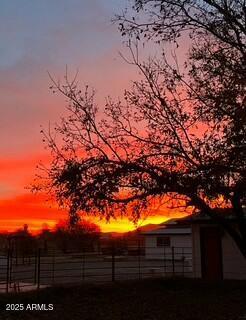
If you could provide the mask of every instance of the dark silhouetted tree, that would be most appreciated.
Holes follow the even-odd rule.
[[[30,263],[30,257],[35,253],[37,246],[37,242],[34,236],[30,233],[28,224],[24,224],[22,228],[18,229],[14,232],[9,235],[9,240],[10,248],[12,251],[13,257],[14,255],[16,259],[16,263],[18,263],[18,257],[22,257],[22,261],[23,265],[26,262]]]
[[[64,85],[53,79],[52,90],[62,93],[68,100],[68,113],[55,128],[56,134],[60,138],[56,140],[51,132],[43,132],[45,141],[51,149],[53,160],[48,170],[49,186],[55,193],[60,205],[69,205],[71,218],[76,221],[78,211],[101,215],[107,218],[114,217],[117,211],[126,214],[131,212],[132,218],[137,221],[143,210],[155,199],[162,200],[164,196],[173,199],[173,203],[194,207],[195,212],[203,211],[216,222],[222,225],[235,241],[242,253],[246,258],[246,231],[243,207],[246,201],[245,192],[246,168],[246,101],[245,97],[246,85],[245,69],[246,63],[246,11],[244,1],[227,1],[213,0],[209,1],[187,0],[159,1],[137,0],[133,2],[134,18],[129,18],[127,12],[116,18],[123,36],[130,37],[128,44],[131,56],[125,59],[140,71],[142,79],[134,82],[130,90],[125,91],[124,99],[116,102],[109,98],[104,109],[99,109],[94,101],[94,92],[86,88],[83,93],[78,86],[76,78],[70,81],[66,75]],[[150,58],[145,62],[140,61],[137,42],[154,41],[159,43],[160,57]],[[236,218],[236,226],[232,226],[216,209],[219,205],[231,207]],[[180,64],[180,51],[171,52],[172,43],[177,46],[182,42],[190,45],[184,65]]]
[[[71,250],[82,251],[94,251],[98,245],[100,237],[100,230],[99,226],[94,223],[85,220],[81,220],[72,227],[68,219],[65,221],[60,221],[56,226],[53,235],[54,240],[57,244],[60,249],[65,253]]]

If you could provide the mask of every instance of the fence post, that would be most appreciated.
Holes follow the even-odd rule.
[[[39,291],[40,287],[40,260],[41,254],[41,250],[39,247],[38,251],[37,262],[37,288]]]
[[[163,255],[164,261],[163,259],[164,267],[164,278],[166,275],[166,248],[167,247],[163,246],[163,251],[164,257]]]
[[[12,275],[13,263],[13,252],[11,247],[10,251],[10,255],[9,270],[9,284],[11,288],[12,279]]]
[[[85,250],[83,247],[82,261],[82,280],[86,279],[85,278]]]
[[[115,280],[115,245],[113,241],[112,243],[112,282],[116,281]]]
[[[184,247],[182,247],[182,268],[183,278],[185,275],[185,256]]]
[[[9,247],[7,254],[7,268],[6,272],[7,270],[6,277],[6,293],[10,292],[9,291],[9,277],[10,261],[10,249]]]
[[[175,268],[174,253],[174,247],[172,247],[172,274],[174,277],[175,273]]]
[[[141,255],[140,248],[141,250],[140,245],[140,239],[138,239],[138,277],[140,281],[141,277],[141,258],[140,253]]]
[[[34,269],[34,284],[38,283],[37,282],[37,249],[35,252],[35,260],[34,264],[35,262]]]
[[[55,278],[55,249],[53,249],[52,264],[52,284],[54,284]]]
[[[18,257],[18,249],[16,244],[14,251],[15,253],[15,264],[17,267],[18,264],[18,260],[19,262]]]

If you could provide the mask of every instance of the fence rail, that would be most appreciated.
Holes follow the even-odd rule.
[[[16,292],[28,290],[33,290],[57,284],[103,281],[104,282],[131,279],[140,279],[148,277],[162,277],[175,276],[188,277],[192,275],[192,249],[189,247],[173,247],[153,248],[144,246],[144,248],[137,247],[133,247],[126,252],[120,252],[114,247],[107,251],[107,254],[100,252],[70,252],[65,254],[61,252],[53,251],[45,252],[39,249],[32,255],[21,257],[16,257],[11,250],[4,254],[0,255],[0,292]]]

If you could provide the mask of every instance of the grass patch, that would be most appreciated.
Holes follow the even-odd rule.
[[[198,319],[215,320],[225,319],[232,320],[246,319],[246,282],[242,281],[228,281],[212,283],[188,279],[152,279],[150,280],[119,282],[112,284],[85,285],[69,287],[57,287],[45,289],[38,292],[31,292],[18,294],[0,295],[0,319],[3,320],[33,319],[37,320],[41,319],[78,320],[96,320],[94,319],[112,320],[194,320]],[[25,306],[32,303],[47,304],[54,303],[54,311],[5,311],[5,305],[8,303],[21,303]]]

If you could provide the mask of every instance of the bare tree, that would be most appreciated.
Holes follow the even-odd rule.
[[[126,13],[116,17],[123,35],[131,37],[128,45],[131,55],[127,62],[136,66],[142,75],[142,80],[135,81],[131,89],[125,92],[123,101],[114,101],[109,98],[103,111],[99,110],[94,100],[95,93],[87,88],[81,93],[76,78],[70,81],[66,75],[64,85],[53,79],[52,90],[57,91],[68,97],[68,114],[55,129],[56,133],[63,140],[57,141],[51,132],[43,132],[45,141],[51,149],[53,156],[53,162],[47,171],[51,187],[61,205],[69,204],[71,220],[76,220],[79,211],[102,215],[108,218],[113,217],[119,211],[123,214],[131,212],[133,219],[137,220],[145,208],[155,199],[161,200],[167,196],[177,203],[183,203],[205,213],[224,227],[234,240],[246,258],[246,228],[243,210],[246,201],[245,192],[246,103],[245,95],[246,83],[245,73],[246,59],[245,1],[200,1],[196,0],[170,1],[135,0],[134,2],[135,17],[129,19]],[[167,51],[163,51],[160,59],[152,58],[145,62],[140,61],[138,53],[138,45],[131,45],[137,41],[141,41],[141,37],[147,41],[154,39],[161,44],[166,41],[178,44],[180,37],[190,38],[190,47],[185,66],[180,67],[178,56],[173,53],[173,62],[169,62]],[[216,209],[222,204],[231,207],[238,223],[235,228]]]

